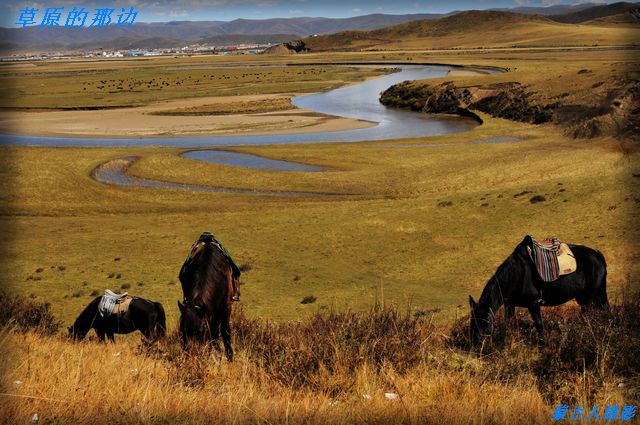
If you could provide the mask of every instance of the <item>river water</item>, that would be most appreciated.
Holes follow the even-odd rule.
[[[171,147],[207,147],[248,145],[293,144],[321,142],[352,142],[433,136],[468,131],[479,124],[474,120],[469,118],[430,114],[387,108],[379,102],[380,93],[392,85],[407,80],[437,78],[446,76],[451,67],[436,65],[393,65],[373,64],[368,66],[400,68],[400,71],[351,85],[321,93],[299,96],[292,99],[294,105],[321,113],[375,122],[376,126],[360,129],[330,132],[281,134],[277,135],[231,135],[187,137],[137,138],[83,138],[0,135],[0,145],[74,147],[166,146]]]
[[[187,152],[182,154],[183,157],[217,164],[255,169],[269,171],[317,172],[327,171],[326,169],[318,166],[280,160],[275,160],[249,154],[218,150],[196,150]]]

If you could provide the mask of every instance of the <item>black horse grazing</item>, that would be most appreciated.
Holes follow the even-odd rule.
[[[211,235],[204,233],[194,245],[189,256],[182,267],[179,277],[182,284],[184,295],[184,304],[177,302],[181,313],[180,324],[180,331],[184,346],[188,345],[189,341],[204,342],[211,342],[215,348],[219,350],[218,339],[221,333],[226,356],[229,361],[233,361],[233,350],[231,344],[230,318],[232,309],[232,299],[234,291],[233,273],[230,261],[224,251]]]
[[[166,319],[164,309],[160,303],[134,297],[131,301],[127,313],[123,314],[113,314],[103,318],[98,311],[98,306],[103,296],[98,296],[82,311],[72,326],[68,328],[70,336],[74,339],[83,339],[90,329],[94,329],[100,341],[104,341],[105,335],[113,342],[115,334],[127,334],[139,330],[147,339],[152,340],[166,336]]]
[[[574,273],[561,276],[553,282],[546,282],[541,279],[527,250],[532,238],[528,235],[515,249],[511,255],[501,264],[486,285],[478,302],[469,296],[471,310],[471,339],[475,345],[482,338],[492,334],[494,317],[501,306],[505,304],[505,317],[510,320],[515,314],[515,307],[524,307],[528,308],[540,337],[544,341],[543,325],[540,306],[557,306],[574,299],[583,309],[592,307],[603,308],[608,306],[606,287],[606,264],[604,256],[598,251],[582,245],[568,245],[576,258],[577,269]]]

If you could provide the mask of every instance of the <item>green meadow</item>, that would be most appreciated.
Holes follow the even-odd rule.
[[[0,66],[0,108],[59,109],[106,108],[140,106],[153,102],[196,97],[291,93],[304,93],[324,91],[351,82],[378,75],[383,71],[369,68],[302,66],[291,67],[284,64],[272,63],[265,67],[258,67],[249,60],[239,63],[230,63],[219,57],[206,60],[198,58],[186,58],[176,59],[163,57],[151,60],[145,59],[136,60],[52,61]]]
[[[407,307],[414,311],[434,311],[441,322],[467,313],[467,294],[478,295],[488,278],[526,233],[541,237],[556,235],[569,242],[586,244],[603,251],[609,263],[609,288],[613,294],[638,271],[638,172],[636,145],[609,137],[585,140],[569,138],[560,126],[524,124],[483,115],[484,124],[469,132],[439,137],[376,142],[237,147],[229,150],[328,167],[326,173],[273,172],[204,163],[179,156],[184,150],[173,148],[51,148],[3,147],[0,185],[3,234],[2,285],[18,293],[50,302],[55,313],[69,323],[86,303],[107,287],[163,302],[173,327],[178,317],[176,302],[182,296],[177,274],[191,244],[202,230],[212,230],[247,270],[243,275],[242,304],[248,316],[287,320],[303,319],[319,311],[367,310],[377,302]],[[232,69],[169,71],[183,62],[176,59],[105,61],[36,64],[37,75],[29,68],[4,68],[3,79],[19,79],[14,89],[27,94],[8,102],[16,107],[68,107],[104,104],[77,91],[58,97],[37,85],[38,80],[56,84],[81,70],[76,87],[93,86],[106,78],[144,78],[146,72],[157,80],[195,78],[195,73],[216,74],[219,79],[209,83],[207,95],[220,93],[220,76],[251,80],[262,74],[265,80],[250,87],[253,93],[321,90],[374,75],[378,70],[337,67],[281,67],[284,57],[250,57],[237,59],[189,58],[190,66],[233,65]],[[462,54],[458,52],[335,53],[334,62],[416,61],[504,67],[512,71],[490,76],[448,78],[468,84],[519,80],[552,97],[561,87],[586,103],[587,86],[628,65],[629,57],[624,51],[604,53],[548,52],[548,72],[573,76],[564,85],[554,78],[546,86],[539,70],[545,55],[527,50]],[[142,158],[128,170],[132,175],[164,181],[256,190],[320,192],[337,195],[297,196],[196,192],[176,190],[110,186],[91,179],[92,169],[112,159],[134,155]],[[105,96],[105,102],[118,106],[148,102],[152,95],[144,91]],[[201,95],[171,85],[161,96]],[[517,137],[520,143],[472,143],[497,137]],[[310,55],[290,62],[326,62],[330,55]],[[246,93],[248,85],[229,83],[230,93]],[[574,79],[576,72],[588,66],[593,71]],[[318,298],[314,303],[300,304],[306,295]],[[291,80],[305,88],[292,88],[281,80]],[[545,202],[531,203],[536,194],[545,197]],[[288,74],[303,72],[305,79]],[[255,68],[256,64],[279,66]]]

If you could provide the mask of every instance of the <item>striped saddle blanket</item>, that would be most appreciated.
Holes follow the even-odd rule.
[[[567,244],[561,242],[557,237],[550,237],[541,241],[537,241],[531,236],[531,242],[527,247],[528,252],[542,280],[546,282],[552,282],[556,280],[561,276],[575,272],[577,268],[575,257]]]
[[[127,312],[132,299],[132,297],[128,296],[127,292],[120,294],[115,293],[106,288],[105,292],[100,301],[98,307],[99,314],[104,318],[108,317],[113,314],[121,315]]]

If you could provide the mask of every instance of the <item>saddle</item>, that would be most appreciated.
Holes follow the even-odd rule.
[[[574,256],[568,245],[562,242],[557,237],[550,237],[541,241],[537,241],[531,236],[529,236],[530,240],[527,244],[527,250],[542,280],[546,282],[551,282],[555,281],[561,276],[573,273],[577,268],[577,264]]]
[[[227,259],[232,269],[232,276],[236,279],[240,278],[241,272],[228,250],[219,242],[211,232],[206,231],[201,234],[199,238],[192,246],[188,259],[193,257],[197,251],[203,247],[205,243],[210,243],[218,248],[223,254]]]
[[[108,289],[106,289],[99,303],[98,308],[99,314],[104,318],[106,318],[113,314],[121,316],[127,313],[131,302],[133,298],[126,292],[122,294],[115,293]]]
[[[124,297],[119,303],[116,303],[112,311],[112,314],[117,315],[121,317],[125,315],[129,312],[129,308],[131,303],[133,299],[133,297],[129,296]]]

